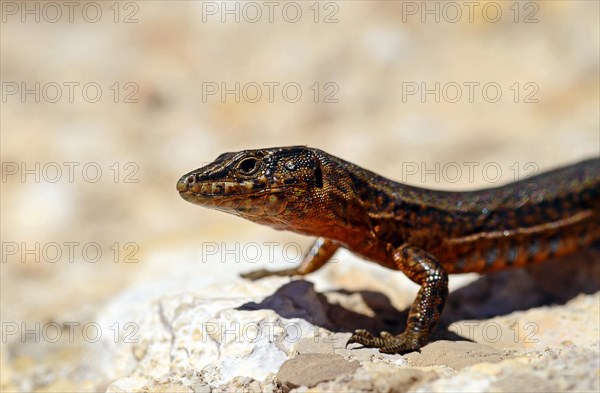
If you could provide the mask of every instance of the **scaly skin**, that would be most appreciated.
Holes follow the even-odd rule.
[[[482,273],[541,261],[570,253],[600,238],[600,159],[593,159],[500,187],[468,192],[449,192],[428,190],[397,183],[319,150],[300,146],[261,149],[222,154],[213,163],[184,175],[176,185],[181,197],[190,202],[229,213],[281,230],[287,230],[319,237],[315,245],[298,268],[275,272],[263,270],[242,275],[250,280],[275,275],[304,275],[321,268],[341,246],[388,268],[402,271],[421,288],[410,311],[406,330],[397,337],[383,331],[378,337],[357,329],[348,342],[379,348],[382,353],[401,353],[417,350],[428,342],[432,330],[438,321],[448,293],[448,273],[480,272]]]

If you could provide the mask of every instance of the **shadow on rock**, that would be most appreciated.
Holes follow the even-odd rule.
[[[358,293],[367,311],[371,316],[355,311],[329,300],[325,294],[316,292],[313,283],[303,280],[298,280],[284,284],[274,293],[259,303],[249,302],[237,308],[239,310],[249,310],[271,309],[284,318],[301,318],[317,326],[323,327],[335,332],[352,332],[357,329],[361,328],[375,331],[397,329],[398,324],[403,324],[407,314],[394,308],[388,297],[381,293],[372,291],[349,292],[344,290],[329,292],[349,297]],[[348,303],[352,303],[351,299]]]
[[[448,326],[456,321],[486,319],[536,307],[554,304],[563,304],[581,293],[590,294],[600,291],[600,246],[595,246],[563,258],[553,260],[519,269],[513,269],[487,274],[470,284],[451,293],[444,309],[440,323],[432,338],[456,341],[466,339],[448,330]],[[398,311],[386,295],[375,291],[364,291],[352,292],[342,289],[325,293],[316,292],[312,283],[302,280],[290,282],[282,286],[274,293],[259,303],[250,302],[240,306],[239,310],[272,309],[284,318],[301,318],[313,324],[335,332],[352,332],[357,329],[364,329],[376,333],[384,330],[396,334],[402,332],[405,326],[408,310]]]
[[[451,318],[451,322],[464,319],[485,319],[535,307],[556,304],[563,304],[580,294],[591,294],[600,290],[600,248],[590,248],[569,256],[529,266],[519,269],[511,269],[492,273],[482,276],[476,281],[455,291],[450,295],[445,308],[445,316]]]

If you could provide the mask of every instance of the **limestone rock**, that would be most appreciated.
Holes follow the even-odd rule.
[[[479,363],[496,363],[513,356],[511,356],[489,346],[464,341],[458,342],[438,341],[429,344],[422,348],[420,352],[415,352],[405,355],[410,365],[423,367],[432,366],[446,366],[456,370]]]
[[[312,387],[321,382],[332,380],[339,376],[352,373],[359,367],[359,363],[355,361],[349,362],[339,355],[331,354],[301,354],[283,363],[276,377],[277,381],[283,385],[287,390],[301,386],[305,386]]]

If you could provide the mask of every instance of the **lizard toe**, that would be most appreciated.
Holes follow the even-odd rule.
[[[258,270],[240,274],[241,278],[247,279],[253,281],[266,277],[270,275],[270,271],[263,269],[259,270]]]
[[[377,345],[381,339],[373,336],[372,334],[367,331],[363,329],[357,329],[348,340],[346,344],[346,348],[349,344],[356,343],[360,344],[366,347],[378,347],[381,345]]]
[[[354,333],[349,339],[346,344],[346,348],[349,344],[356,343],[360,344],[365,347],[375,348],[379,348],[384,347],[389,345],[390,341],[395,340],[393,336],[389,332],[384,332],[380,337],[376,337],[367,331],[363,329],[357,329]]]
[[[384,346],[380,347],[379,350],[381,353],[392,354],[401,354],[416,351],[418,351],[420,347],[413,342],[405,340],[399,337],[396,337],[386,341]]]

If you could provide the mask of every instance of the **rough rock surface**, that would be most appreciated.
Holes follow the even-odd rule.
[[[267,2],[177,1],[1,2],[0,57],[3,94],[0,123],[3,175],[0,210],[2,247],[12,243],[29,250],[51,244],[78,243],[71,261],[69,247],[61,247],[63,258],[58,262],[24,253],[4,253],[0,269],[0,316],[3,332],[0,348],[0,391],[69,392],[278,391],[276,376],[285,362],[302,354],[338,355],[361,366],[356,371],[299,391],[481,391],[598,390],[600,255],[592,250],[557,262],[487,276],[463,275],[450,277],[451,292],[435,342],[422,350],[430,361],[416,366],[416,355],[385,356],[372,349],[343,348],[353,328],[400,333],[417,287],[404,277],[341,252],[325,268],[301,281],[275,279],[252,283],[239,279],[238,272],[299,260],[292,251],[309,249],[309,238],[276,231],[218,212],[193,206],[178,198],[174,185],[178,177],[227,151],[265,146],[303,144],[322,149],[395,180],[435,189],[468,190],[499,185],[531,174],[531,164],[540,171],[600,155],[598,127],[599,1],[486,1],[467,8],[467,2],[371,1],[275,2],[275,23],[269,23]],[[206,14],[202,8],[223,5],[263,9],[260,22],[232,21],[233,15]],[[298,24],[282,20],[284,2],[303,6],[303,18]],[[82,253],[82,245],[100,244],[103,256],[96,262]],[[408,14],[406,7],[426,8],[441,8],[443,15]],[[91,339],[83,328],[88,323],[101,328],[102,340]],[[494,23],[482,17],[486,7],[492,17],[499,4],[503,19]],[[302,87],[301,100],[292,103],[293,89],[284,95],[285,85]],[[87,165],[102,167],[102,178],[95,183]],[[83,90],[96,84],[102,87],[101,101],[93,102],[94,89]],[[459,367],[468,361],[464,351],[478,355],[476,364]],[[219,86],[220,93],[206,96],[206,83]],[[262,88],[259,102],[250,101],[256,84]],[[18,164],[20,172],[10,175],[3,165]],[[502,88],[499,102],[491,102],[496,84]],[[91,23],[97,5],[102,9],[101,21]],[[502,361],[481,364],[485,353]],[[58,102],[51,101],[57,84],[62,94]],[[459,6],[461,21],[448,21]],[[267,261],[255,261],[256,245]],[[416,94],[406,94],[409,86],[419,86]],[[63,177],[53,181],[57,164]],[[57,10],[63,13],[59,21],[51,21]],[[72,338],[67,324],[77,324]],[[458,85],[459,102],[451,100]],[[266,84],[278,84],[273,95]],[[437,357],[445,363],[428,366]],[[477,85],[471,95],[468,83]],[[272,241],[279,246],[270,254]]]
[[[532,270],[502,272],[481,278],[453,291],[444,322],[435,334],[441,339],[428,344],[421,351],[402,356],[381,354],[376,349],[344,347],[352,329],[364,326],[374,331],[385,330],[399,331],[415,288],[401,289],[403,280],[399,276],[390,280],[398,282],[384,293],[357,292],[335,289],[358,273],[362,274],[367,285],[381,285],[385,271],[343,253],[345,264],[331,266],[313,276],[315,282],[277,278],[248,282],[232,276],[229,285],[206,286],[202,291],[192,291],[148,300],[145,304],[131,304],[131,309],[123,309],[124,299],[116,300],[120,306],[107,308],[107,321],[140,315],[138,343],[102,347],[100,357],[110,360],[111,368],[109,392],[205,391],[202,389],[261,391],[297,390],[398,392],[403,391],[596,391],[599,386],[599,323],[600,293],[576,295],[563,304],[554,304],[554,299],[568,291],[563,286],[551,292],[537,288],[535,274]],[[596,271],[597,251],[592,249],[570,260],[589,276]],[[500,310],[498,315],[484,318],[479,314],[488,312],[487,304],[497,302],[510,295],[513,309],[519,309],[519,298],[528,308],[521,311]],[[563,260],[549,263],[547,267],[560,276],[573,267]],[[508,283],[516,288],[523,287],[523,297],[514,292],[501,293]],[[465,294],[476,294],[485,287],[488,294],[469,300]],[[404,304],[399,312],[393,304]],[[586,285],[583,281],[574,280],[576,285]]]
[[[61,377],[54,376],[48,368],[30,365],[28,377],[19,379],[19,374],[2,374],[3,382],[23,381],[15,390],[28,391],[42,385],[54,391],[77,390],[76,385],[111,392],[194,392],[227,391],[269,392],[291,390],[400,392],[405,391],[597,391],[600,386],[598,371],[600,367],[600,293],[597,289],[599,251],[592,248],[572,257],[525,269],[501,272],[479,277],[475,275],[452,276],[450,297],[434,341],[417,353],[390,355],[356,345],[345,348],[345,344],[354,328],[400,332],[417,288],[399,273],[395,274],[344,252],[337,257],[345,263],[332,263],[304,280],[273,278],[252,282],[239,278],[238,273],[248,268],[242,266],[220,276],[210,269],[220,269],[219,265],[204,265],[204,276],[185,275],[181,271],[192,271],[194,262],[169,271],[160,268],[160,260],[100,313],[98,322],[106,332],[115,324],[136,327],[127,338],[115,341],[111,335],[82,347],[85,357],[74,372]],[[544,283],[568,276],[566,284],[548,288]],[[569,276],[574,269],[579,274]]]
[[[357,361],[349,362],[339,355],[331,354],[305,353],[307,354],[300,354],[284,362],[281,367],[276,377],[276,381],[283,386],[285,390],[289,390],[301,386],[313,387],[322,382],[328,381],[340,376],[354,373],[359,366]]]
[[[480,363],[495,363],[513,357],[507,354],[488,346],[470,342],[459,342],[437,341],[426,346],[419,352],[413,352],[406,355],[405,357],[411,366],[427,367],[430,366],[445,366],[457,370]]]

